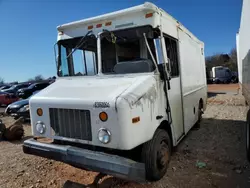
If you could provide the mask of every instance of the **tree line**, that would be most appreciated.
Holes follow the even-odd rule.
[[[56,77],[54,77],[56,76],[50,77],[46,79],[41,75],[38,75],[32,78],[30,78],[25,82],[37,82],[45,80],[56,79]],[[5,84],[6,83],[4,79],[0,77],[0,85],[3,84]],[[18,81],[14,81],[11,83],[18,83]]]
[[[238,72],[237,71],[237,55],[236,48],[233,48],[228,54],[218,53],[215,54],[211,56],[207,56],[205,59],[206,63],[206,69],[209,71],[211,71],[212,67],[217,66],[222,66],[227,67],[232,71]]]

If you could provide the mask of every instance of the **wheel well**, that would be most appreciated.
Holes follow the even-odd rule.
[[[203,100],[204,99],[200,98],[199,102],[199,106],[200,104],[203,109]]]
[[[173,146],[173,139],[171,127],[168,122],[169,121],[166,120],[162,121],[158,128],[158,129],[162,129],[166,131],[167,131],[167,132],[170,137],[171,143],[172,148]]]

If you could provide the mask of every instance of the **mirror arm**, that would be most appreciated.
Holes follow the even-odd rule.
[[[144,39],[148,50],[153,61],[156,68],[157,73],[159,73],[158,67],[155,59],[153,55],[147,40],[146,33],[143,33]]]

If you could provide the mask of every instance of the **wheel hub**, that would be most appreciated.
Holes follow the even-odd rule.
[[[167,144],[164,142],[162,142],[161,145],[157,154],[157,163],[160,168],[165,168],[169,161],[169,152]]]

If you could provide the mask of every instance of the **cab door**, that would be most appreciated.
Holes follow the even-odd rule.
[[[170,87],[168,91],[168,97],[169,99],[172,123],[172,127],[174,135],[175,143],[177,143],[182,137],[185,133],[184,126],[183,108],[182,91],[180,73],[180,68],[178,48],[178,40],[163,34],[161,39],[162,43],[162,48],[163,52],[164,60],[168,65],[168,71],[170,75],[171,79],[170,80]]]

